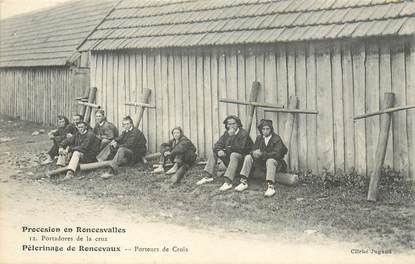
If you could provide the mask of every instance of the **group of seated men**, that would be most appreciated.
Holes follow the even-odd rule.
[[[49,133],[49,137],[53,141],[53,145],[44,164],[50,164],[55,157],[59,156],[57,164],[63,166],[68,163],[68,170],[63,180],[69,180],[75,176],[79,163],[88,163],[98,161],[111,160],[111,173],[103,174],[104,179],[116,173],[119,166],[127,164],[131,165],[141,160],[145,156],[147,149],[145,136],[138,128],[134,127],[133,121],[130,116],[124,117],[122,121],[123,132],[118,136],[118,130],[113,124],[107,121],[103,110],[97,110],[95,117],[97,123],[93,129],[83,120],[81,115],[74,115],[72,124],[63,116],[58,116],[58,128]],[[223,174],[225,181],[219,190],[224,191],[231,189],[235,177],[239,174],[241,179],[235,189],[240,192],[248,189],[248,180],[254,169],[265,172],[267,187],[264,196],[269,197],[275,194],[274,184],[277,172],[284,172],[288,168],[283,158],[288,151],[279,135],[274,132],[272,121],[263,119],[259,123],[258,128],[260,133],[253,143],[247,130],[243,129],[241,121],[237,116],[231,115],[224,120],[225,132],[214,145],[213,154],[209,157],[204,170],[207,175],[197,182],[197,186],[212,182],[219,160],[226,168]],[[165,173],[172,176],[173,183],[179,182],[189,168],[193,165],[197,158],[196,149],[190,139],[186,137],[180,127],[176,127],[171,130],[172,139],[160,145],[160,161],[158,166],[154,169],[153,173]],[[165,172],[165,166],[169,160],[173,166]]]

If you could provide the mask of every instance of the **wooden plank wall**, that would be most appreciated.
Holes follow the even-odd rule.
[[[0,69],[0,113],[10,116],[19,117],[23,120],[32,121],[49,125],[56,124],[56,118],[57,114],[63,114],[70,118],[79,108],[73,99],[84,94],[84,89],[89,86],[90,80],[89,69],[76,69],[72,70],[64,67],[30,68],[25,69],[19,68],[8,68]]]
[[[149,140],[149,151],[154,152],[171,136],[169,132],[173,126],[180,126],[197,146],[200,157],[206,157],[212,146],[224,129],[221,122],[227,114],[238,114],[244,123],[246,119],[246,107],[217,102],[219,98],[224,97],[244,100],[248,99],[252,81],[261,81],[260,101],[286,105],[289,97],[294,94],[299,97],[300,107],[318,110],[318,115],[301,115],[297,118],[293,143],[290,147],[289,162],[291,169],[310,170],[314,172],[342,170],[348,172],[354,169],[360,174],[368,174],[372,169],[378,136],[380,117],[375,117],[354,122],[353,115],[378,110],[383,99],[384,92],[389,91],[396,93],[397,105],[414,103],[414,43],[410,40],[368,41],[307,43],[284,45],[239,46],[211,48],[144,50],[117,52],[93,53],[91,74],[93,85],[98,86],[98,100],[108,112],[109,119],[119,125],[124,111],[125,100],[138,100],[144,87],[152,89],[151,102],[156,104],[157,109],[147,109],[142,127]],[[415,179],[414,110],[394,114],[391,137],[385,164]],[[276,131],[287,141],[284,129],[286,114],[265,113],[257,108],[256,118],[270,118],[274,121]],[[136,109],[128,107],[126,113],[134,113]],[[251,136],[255,136],[257,131],[251,130]],[[124,99],[124,94],[131,97]]]

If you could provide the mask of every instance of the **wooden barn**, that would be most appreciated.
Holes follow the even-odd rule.
[[[83,95],[84,89],[90,85],[88,53],[81,54],[76,49],[88,35],[108,13],[115,2],[107,0],[103,1],[84,0],[82,1],[71,1],[52,8],[21,15],[0,21],[0,113],[27,120],[49,124],[55,124],[57,113],[69,116],[77,110],[74,101],[74,97]]]
[[[248,100],[251,85],[254,80],[261,82],[259,101],[287,106],[288,96],[297,95],[300,101],[300,108],[319,111],[317,115],[297,115],[294,131],[294,139],[290,147],[289,158],[291,169],[316,172],[341,170],[349,172],[355,169],[361,174],[367,174],[373,167],[380,122],[380,116],[354,121],[353,116],[379,110],[385,92],[396,93],[396,105],[415,104],[415,48],[414,43],[415,21],[415,3],[410,1],[366,0],[353,1],[339,0],[252,0],[146,1],[122,0],[78,49],[91,52],[91,85],[98,87],[98,102],[107,110],[109,118],[118,124],[124,115],[134,113],[135,109],[124,104],[128,101],[138,101],[143,87],[152,89],[151,102],[157,109],[147,109],[142,127],[149,141],[150,152],[157,151],[159,144],[167,140],[170,128],[180,125],[197,146],[199,155],[205,158],[223,130],[222,120],[229,114],[236,114],[246,121],[246,106],[220,103],[219,98]],[[394,113],[385,164],[411,177],[415,178],[415,111],[409,110]],[[262,108],[256,108],[256,121],[264,117],[272,119],[283,139],[288,140],[283,128],[288,114],[264,112]],[[258,132],[253,128],[250,135],[254,135]]]

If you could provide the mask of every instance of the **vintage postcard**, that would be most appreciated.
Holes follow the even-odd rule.
[[[0,0],[0,263],[331,263],[414,263],[415,233],[414,181],[415,175],[415,2],[411,0],[32,0]]]

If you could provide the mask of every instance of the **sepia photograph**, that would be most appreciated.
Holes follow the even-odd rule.
[[[415,0],[0,0],[0,264],[201,263],[348,263],[415,263]]]

